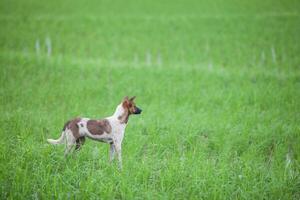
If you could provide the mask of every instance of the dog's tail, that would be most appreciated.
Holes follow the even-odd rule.
[[[56,140],[52,139],[47,139],[47,140],[49,143],[54,145],[61,144],[64,142],[65,138],[65,131],[62,131],[62,133],[59,139]]]

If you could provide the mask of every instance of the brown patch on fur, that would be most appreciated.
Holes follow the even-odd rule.
[[[80,137],[79,130],[79,128],[77,124],[77,123],[82,119],[78,117],[78,118],[73,119],[68,121],[69,122],[66,122],[63,128],[63,130],[64,132],[67,128],[71,130],[72,133],[76,140]]]
[[[136,112],[136,110],[135,105],[129,108],[129,113],[132,114]]]
[[[111,133],[111,130],[112,128],[108,120],[104,119],[105,120],[91,120],[87,121],[87,128],[90,133],[94,135],[101,135],[105,132],[107,133]]]
[[[72,121],[70,120],[66,122],[63,127],[63,131],[65,131],[70,123]]]

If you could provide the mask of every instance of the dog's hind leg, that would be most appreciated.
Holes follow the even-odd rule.
[[[75,151],[79,151],[81,148],[81,147],[85,142],[85,137],[81,137],[77,139],[76,142]]]
[[[76,140],[71,131],[70,130],[66,132],[66,147],[64,155],[65,157],[69,154],[73,147],[76,142]]]

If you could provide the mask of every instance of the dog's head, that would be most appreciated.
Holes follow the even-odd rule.
[[[135,101],[134,103],[135,96],[130,98],[127,96],[125,97],[124,98],[122,102],[122,105],[124,109],[128,110],[128,113],[131,114],[141,114],[142,110],[136,106]]]

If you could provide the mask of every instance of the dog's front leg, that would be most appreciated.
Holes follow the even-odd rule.
[[[119,169],[122,169],[122,162],[121,147],[121,143],[117,142],[115,143],[114,144],[115,150],[117,154],[118,162]]]
[[[109,158],[110,164],[112,162],[114,158],[115,148],[113,143],[110,143],[110,147]]]

